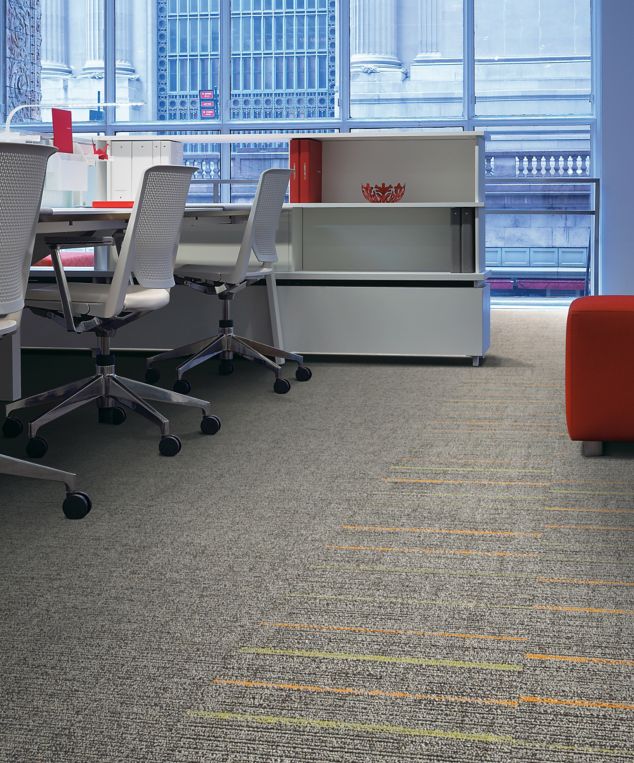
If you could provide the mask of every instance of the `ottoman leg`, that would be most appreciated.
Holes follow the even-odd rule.
[[[585,457],[595,457],[603,455],[603,441],[582,441],[582,455]]]

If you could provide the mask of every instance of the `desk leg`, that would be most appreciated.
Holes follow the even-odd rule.
[[[114,269],[113,264],[110,260],[110,246],[94,246],[94,264],[95,270],[99,270],[104,271]]]
[[[21,398],[21,348],[20,331],[19,330],[5,337],[0,340],[0,400],[11,401]]]
[[[272,345],[280,349],[285,349],[283,342],[283,337],[276,284],[275,275],[272,273],[265,277],[266,282],[270,317],[272,338]],[[286,361],[282,358],[276,358],[277,365],[283,365]]]

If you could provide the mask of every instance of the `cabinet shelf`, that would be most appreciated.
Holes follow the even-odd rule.
[[[355,202],[330,202],[308,203],[293,203],[289,205],[285,205],[285,208],[333,209],[344,208],[366,208],[374,210],[382,208],[384,209],[411,208],[480,208],[485,206],[484,202],[464,201],[457,202],[407,202],[385,203]]]
[[[429,281],[482,282],[486,281],[489,272],[469,273],[415,271],[315,271],[300,270],[298,271],[276,271],[276,280],[281,281],[285,280],[304,281],[361,281]]]

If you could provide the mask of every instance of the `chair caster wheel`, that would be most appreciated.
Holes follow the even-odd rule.
[[[308,368],[304,366],[298,366],[295,372],[295,377],[298,381],[303,382],[310,380],[312,376],[312,371]]]
[[[24,426],[21,420],[10,416],[8,416],[3,423],[2,430],[4,437],[9,438],[14,438],[19,436],[23,432]]]
[[[98,419],[99,423],[115,425],[116,426],[120,425],[126,421],[127,417],[126,411],[120,407],[116,406],[111,408],[99,408]]]
[[[218,371],[220,375],[230,375],[234,370],[234,365],[232,360],[226,359],[221,359],[219,365]]]
[[[178,379],[173,386],[173,390],[179,394],[188,395],[191,391],[191,384],[185,379]]]
[[[160,373],[158,369],[152,368],[148,368],[145,373],[145,381],[150,384],[155,384],[159,381],[160,377]]]
[[[182,446],[181,441],[176,435],[168,435],[163,437],[162,437],[159,443],[159,450],[160,454],[167,457],[171,457],[177,455],[180,451]]]
[[[44,438],[37,436],[28,440],[26,447],[26,453],[31,458],[40,458],[44,456],[48,449],[48,444]]]
[[[87,494],[80,491],[68,493],[63,504],[63,511],[66,518],[75,520],[84,518],[90,511],[92,507],[92,502],[90,498]]]
[[[273,389],[275,393],[280,394],[285,394],[290,390],[291,386],[289,381],[283,378],[277,378],[274,383]]]
[[[203,416],[200,426],[201,432],[206,435],[214,435],[220,430],[221,426],[221,420],[216,416]]]

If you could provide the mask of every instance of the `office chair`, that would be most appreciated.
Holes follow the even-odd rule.
[[[0,340],[18,330],[24,305],[24,299],[48,159],[55,152],[54,148],[42,145],[2,142],[0,149]],[[63,511],[68,518],[77,519],[84,517],[91,509],[91,500],[87,494],[76,490],[76,474],[24,461],[0,454],[0,474],[63,482],[66,488],[66,495],[63,505]]]
[[[282,358],[298,363],[296,378],[300,381],[308,381],[312,375],[311,370],[304,366],[302,356],[234,334],[234,325],[230,312],[230,304],[236,294],[250,284],[272,273],[272,266],[277,260],[275,238],[290,173],[288,169],[268,169],[261,174],[236,261],[228,265],[189,265],[177,266],[175,274],[176,282],[205,293],[218,296],[223,305],[223,316],[219,323],[219,331],[215,336],[194,342],[151,357],[147,360],[146,382],[155,383],[160,377],[154,364],[169,358],[193,356],[177,367],[177,380],[173,387],[176,392],[187,394],[192,386],[183,376],[188,370],[220,354],[220,374],[227,374],[233,371],[233,356],[236,354],[265,365],[275,373],[274,391],[282,395],[290,390],[290,383],[280,375],[283,368],[273,359]],[[252,251],[261,265],[250,268],[249,261]]]
[[[141,414],[160,427],[159,452],[165,456],[174,456],[181,450],[181,440],[169,432],[169,421],[145,400],[199,407],[204,412],[200,427],[203,434],[214,434],[220,429],[220,419],[209,414],[209,402],[151,386],[116,374],[114,357],[111,352],[111,339],[118,328],[168,304],[173,281],[173,267],[187,194],[193,170],[189,167],[162,165],[151,167],[145,171],[125,235],[111,283],[67,283],[61,263],[59,249],[53,246],[51,250],[58,285],[36,284],[27,289],[26,304],[36,314],[50,318],[76,333],[93,332],[98,338],[95,375],[10,403],[3,429],[5,436],[17,436],[22,430],[21,422],[10,414],[17,410],[51,402],[57,404],[28,424],[27,454],[34,458],[42,457],[48,449],[46,441],[36,434],[42,426],[92,401],[97,401],[100,423],[119,425],[126,419],[126,408]],[[131,276],[137,283],[131,285]]]

